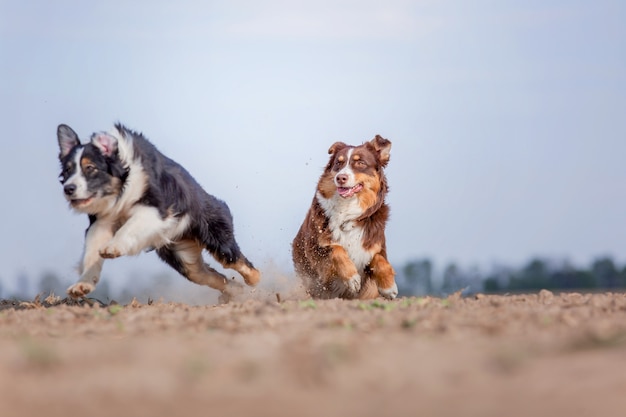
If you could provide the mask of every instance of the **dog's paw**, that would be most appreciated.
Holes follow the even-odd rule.
[[[360,290],[361,288],[361,278],[359,274],[356,274],[344,282],[344,283],[348,292],[352,295],[356,296]]]
[[[228,303],[238,296],[242,295],[244,291],[244,288],[242,284],[233,280],[229,280],[231,281],[227,281],[226,287],[219,296],[218,301],[221,304],[226,304]]]
[[[357,297],[361,287],[361,278],[359,274],[354,274],[353,276],[347,279],[336,278],[329,289],[331,297],[339,297],[343,298],[352,299]]]
[[[392,300],[396,298],[398,294],[398,288],[396,283],[394,282],[393,286],[389,287],[391,288],[383,289],[379,288],[379,294],[383,297],[389,300]]]
[[[71,298],[76,299],[83,297],[91,292],[95,289],[95,285],[87,282],[79,282],[74,284],[68,288],[67,293]]]
[[[248,270],[242,272],[242,275],[246,284],[249,286],[255,286],[259,283],[261,276],[260,272],[257,270],[253,268],[248,268]]]
[[[108,245],[99,250],[100,257],[108,259],[116,258],[122,256],[122,251],[117,247],[112,245]]]

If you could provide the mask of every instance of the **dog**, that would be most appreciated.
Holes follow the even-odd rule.
[[[203,261],[202,253],[205,248],[224,268],[233,269],[241,274],[246,284],[253,287],[260,281],[260,273],[242,253],[235,239],[232,216],[226,203],[207,193],[183,167],[163,154],[141,134],[130,130],[118,122],[109,132],[94,133],[86,144],[81,144],[78,135],[69,126],[62,124],[57,127],[57,137],[60,150],[59,157],[62,169],[60,179],[65,197],[72,209],[89,216],[89,225],[85,234],[84,251],[78,269],[80,279],[66,290],[71,298],[81,298],[92,292],[99,281],[104,259],[137,254],[154,249],[159,257],[191,282],[208,286],[221,291],[220,301],[225,302],[242,291],[242,285],[218,272]]]
[[[389,140],[377,135],[374,139],[359,146],[351,146],[341,142],[334,143],[329,149],[330,159],[318,182],[316,192],[305,219],[292,243],[292,257],[296,273],[303,281],[308,293],[314,298],[372,299],[379,295],[387,299],[394,299],[398,293],[394,270],[388,261],[386,251],[385,228],[389,215],[389,208],[385,201],[388,190],[387,181],[383,170],[389,162],[391,145]]]

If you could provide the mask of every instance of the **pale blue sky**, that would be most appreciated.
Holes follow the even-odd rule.
[[[600,254],[626,260],[626,44],[626,2],[598,0],[517,1],[349,1],[341,0],[293,1],[0,1],[0,115],[3,127],[3,203],[0,207],[0,279],[7,282],[22,271],[35,276],[48,269],[76,279],[72,269],[80,254],[86,219],[68,211],[58,183],[56,125],[67,122],[83,137],[119,121],[146,134],[162,151],[185,166],[208,191],[225,200],[234,214],[237,238],[247,256],[262,268],[271,264],[290,270],[290,244],[308,208],[330,144],[338,140],[358,144],[380,134],[394,142],[388,173],[392,218],[388,227],[388,252],[396,265],[415,257],[429,256],[440,266],[451,261],[488,268],[493,263],[520,264],[533,255],[551,256],[585,264]],[[168,269],[152,254],[129,261],[116,260],[105,264],[104,276]]]

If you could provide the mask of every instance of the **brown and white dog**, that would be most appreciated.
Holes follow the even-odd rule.
[[[341,142],[334,143],[329,149],[330,159],[318,183],[311,207],[292,244],[292,256],[297,275],[303,279],[308,292],[313,298],[322,298],[371,299],[380,295],[388,299],[394,299],[398,293],[394,271],[387,259],[386,251],[385,228],[390,209],[384,200],[389,189],[383,169],[389,163],[391,142],[377,135],[374,139],[359,146],[351,146]]]

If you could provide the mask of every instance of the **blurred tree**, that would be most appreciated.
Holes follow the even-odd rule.
[[[407,288],[411,295],[422,295],[431,294],[433,290],[432,285],[432,262],[428,259],[422,259],[409,262],[404,266],[402,271],[408,288]]]
[[[604,257],[595,260],[592,265],[591,271],[600,287],[610,289],[617,288],[623,286],[620,275],[613,261],[610,257]]]
[[[510,284],[512,279],[515,275],[516,271],[512,270],[511,268],[500,265],[495,265],[483,283],[483,288],[485,292],[502,292],[510,289]]]
[[[486,278],[483,283],[483,291],[486,293],[496,293],[500,291],[502,289],[498,281],[495,276],[491,276],[487,278]]]
[[[66,288],[70,285],[64,285],[61,281],[56,274],[48,271],[43,274],[41,278],[38,286],[37,293],[43,293],[46,295],[53,293],[60,296],[64,296]]]
[[[536,257],[530,261],[521,271],[513,276],[510,283],[509,288],[514,291],[525,290],[532,290],[551,289],[554,287],[551,282],[549,272],[545,261]]]
[[[577,269],[566,260],[561,266],[552,271],[550,279],[552,287],[556,289],[570,290],[587,289],[591,289],[596,287],[596,280],[594,275],[590,271]]]
[[[469,281],[463,274],[459,267],[454,263],[449,263],[445,268],[443,274],[442,288],[441,291],[445,294],[450,294],[463,289],[469,285]]]

